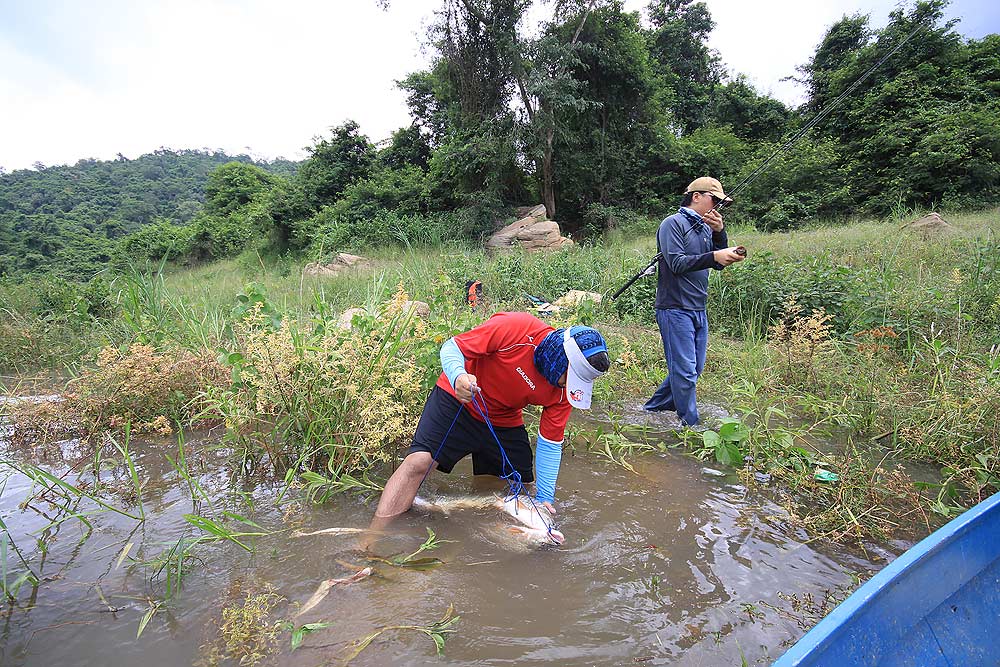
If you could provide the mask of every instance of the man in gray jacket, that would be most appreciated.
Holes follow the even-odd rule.
[[[652,411],[676,411],[684,425],[693,426],[700,422],[695,397],[696,382],[704,368],[708,335],[706,310],[709,268],[718,270],[745,258],[735,247],[729,247],[722,217],[715,208],[723,201],[730,202],[718,180],[710,177],[701,177],[692,182],[686,189],[679,211],[662,222],[657,233],[657,247],[662,256],[657,265],[658,273],[655,307],[669,374],[643,408]]]

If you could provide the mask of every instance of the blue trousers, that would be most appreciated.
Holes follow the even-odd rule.
[[[645,409],[655,411],[676,411],[684,425],[694,426],[700,422],[695,395],[696,383],[704,368],[708,335],[708,324],[706,312],[675,309],[656,309],[656,317],[662,340],[669,374],[645,405]]]

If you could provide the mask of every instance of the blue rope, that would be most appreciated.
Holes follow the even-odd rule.
[[[501,472],[504,473],[500,477],[508,482],[508,498],[519,493],[524,489],[520,473],[517,471],[509,460],[498,436],[495,431],[489,418],[488,408],[484,399],[478,393],[473,395],[472,405],[484,422],[497,443],[501,456],[502,461]],[[510,468],[510,473],[505,472],[506,468]]]
[[[506,501],[517,497],[523,492],[531,504],[532,509],[546,527],[547,533],[553,542],[557,542],[552,536],[552,527],[541,513],[535,500],[524,487],[520,474],[510,462],[489,418],[488,408],[484,398],[480,397],[481,391],[473,396],[473,406],[479,414],[497,443],[502,459],[502,465],[501,472],[505,471],[503,465],[509,466],[511,472],[500,477],[508,483],[508,495],[504,500]]]
[[[501,456],[502,462],[500,478],[505,480],[508,485],[508,495],[504,497],[505,502],[518,496],[523,492],[531,504],[533,510],[546,527],[548,534],[553,541],[558,543],[552,536],[553,526],[548,524],[538,508],[538,505],[525,488],[520,474],[511,463],[489,418],[488,408],[481,392],[474,393],[472,403],[474,408],[483,420],[498,446]],[[452,422],[421,480],[418,489],[423,483],[431,471],[438,457],[464,408],[464,406],[460,403]],[[505,472],[508,467],[510,472]]]
[[[459,409],[456,413],[450,426],[436,452],[432,457],[432,461],[425,472],[417,489],[419,489],[431,471],[440,453],[460,415],[463,408],[460,402]]]

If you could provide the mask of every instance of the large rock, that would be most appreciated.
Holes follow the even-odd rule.
[[[518,220],[495,233],[486,243],[486,248],[497,249],[505,249],[519,246],[529,251],[556,249],[573,244],[572,240],[561,235],[558,223],[547,220],[544,205],[540,205],[532,207],[523,207],[516,209],[516,214],[520,216]]]
[[[355,315],[361,315],[363,316],[367,314],[366,310],[362,308],[349,308],[342,313],[338,321],[338,327],[342,329],[348,330],[352,329],[353,323],[353,319]]]
[[[520,207],[515,208],[515,214],[519,220],[529,218],[533,218],[537,221],[542,221],[547,220],[547,216],[544,204],[538,204],[540,205]]]
[[[430,306],[426,302],[414,300],[409,300],[402,303],[401,312],[407,315],[413,315],[427,321],[430,316]]]
[[[303,269],[303,274],[315,276],[335,276],[348,269],[357,268],[370,268],[371,264],[370,260],[364,257],[345,253],[339,253],[331,262],[324,264],[317,262],[307,264]]]
[[[954,228],[948,223],[936,212],[932,212],[918,219],[905,224],[902,228],[919,232],[926,236],[934,235],[946,232]]]

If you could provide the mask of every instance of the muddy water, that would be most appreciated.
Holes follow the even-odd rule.
[[[382,555],[414,552],[431,529],[447,543],[430,553],[446,562],[435,570],[412,571],[375,563],[376,575],[332,592],[297,623],[328,621],[331,626],[307,636],[298,651],[290,652],[288,631],[279,633],[278,654],[261,664],[302,665],[338,664],[348,643],[387,625],[426,625],[442,617],[451,604],[460,618],[440,658],[429,638],[413,631],[386,632],[352,661],[351,665],[740,665],[742,652],[749,664],[769,664],[815,620],[816,606],[829,592],[852,586],[852,574],[881,567],[834,546],[812,543],[785,522],[781,509],[744,491],[735,477],[712,475],[701,463],[673,453],[640,457],[633,473],[591,454],[566,452],[561,475],[558,525],[567,538],[563,547],[525,551],[512,542],[500,516],[492,510],[405,514],[371,549]],[[340,497],[324,505],[275,504],[276,490],[231,488],[218,456],[196,439],[187,447],[217,508],[249,516],[274,534],[246,540],[253,554],[230,544],[200,544],[182,591],[154,616],[139,639],[135,634],[150,601],[164,598],[165,585],[145,567],[117,557],[127,543],[134,543],[130,555],[148,559],[182,536],[200,535],[182,516],[207,507],[193,505],[188,489],[162,457],[177,447],[167,442],[139,446],[141,475],[150,479],[141,496],[148,519],[143,525],[109,512],[91,517],[92,531],[73,518],[48,531],[43,555],[33,535],[60,512],[42,501],[19,509],[30,483],[19,475],[10,476],[0,498],[0,512],[13,540],[44,581],[33,593],[27,586],[0,617],[0,665],[110,665],[152,667],[193,664],[216,637],[221,608],[244,590],[270,586],[285,599],[274,608],[271,619],[290,619],[323,579],[350,575],[349,563],[366,564],[352,536],[290,537],[291,528],[365,527],[374,507],[374,499]],[[436,498],[489,492],[491,485],[473,480],[467,460],[450,476],[433,474],[420,494]],[[71,442],[57,453],[72,462],[76,453]],[[8,548],[9,568],[22,570]],[[76,510],[95,509],[84,499]]]

